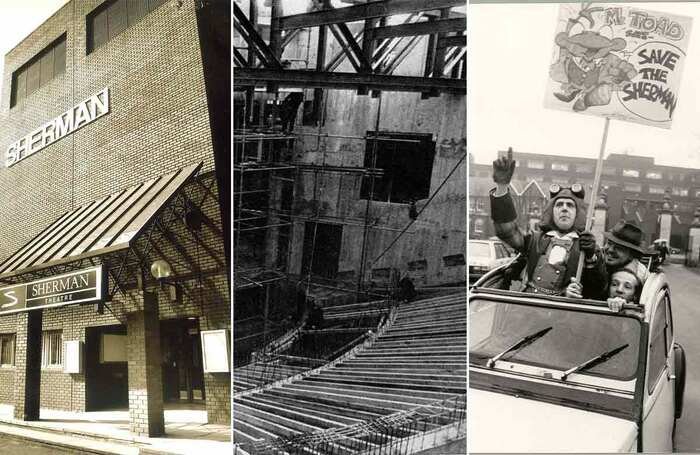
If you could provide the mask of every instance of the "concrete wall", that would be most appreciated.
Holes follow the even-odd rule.
[[[434,284],[462,281],[464,276],[464,266],[444,267],[442,256],[464,253],[466,225],[466,161],[463,161],[446,184],[409,230],[384,257],[375,263],[372,268],[394,267],[406,270],[408,262],[427,260],[427,268],[412,274],[419,284]],[[430,183],[430,194],[434,193],[452,170],[466,150],[466,110],[464,97],[446,94],[423,101],[417,93],[384,92],[381,96],[380,131],[430,133],[437,145]],[[344,227],[339,272],[359,270],[366,202],[360,199],[361,178],[356,174],[322,173],[300,173],[295,197],[304,215],[313,216],[318,209],[322,222],[346,222],[353,225]],[[321,133],[363,137],[367,131],[374,130],[379,100],[364,96],[359,96],[353,91],[327,91],[327,119]],[[365,141],[353,139],[318,139],[310,136],[301,136],[297,141],[296,158],[306,163],[346,166],[364,166]],[[394,230],[371,229],[367,241],[370,261],[374,259],[410,221],[408,215],[409,205],[372,201],[370,205],[369,223]],[[293,230],[290,264],[292,273],[299,273],[303,251],[304,223],[296,223]],[[297,127],[306,132],[317,132],[313,127]],[[421,210],[427,199],[417,202],[417,209]],[[319,200],[318,205],[306,201]]]
[[[4,235],[0,246],[0,261],[4,260],[65,212],[124,188],[173,171],[191,163],[204,161],[203,173],[214,170],[214,160],[195,13],[195,2],[169,0],[90,54],[86,54],[86,15],[102,2],[97,0],[82,0],[68,3],[5,56],[4,88],[0,101],[0,150],[5,151],[8,145],[105,87],[110,89],[110,113],[9,168],[0,169],[0,185],[3,189],[3,205],[0,211],[0,231]],[[187,291],[182,305],[174,305],[161,298],[159,312],[162,319],[178,317],[198,317],[202,330],[230,327],[230,303],[223,260],[223,244],[210,230],[202,230],[202,242],[215,251],[218,261],[205,252],[180,222],[170,227],[178,241],[202,270],[209,272],[203,280],[193,279],[183,283]],[[10,109],[11,74],[63,33],[67,33],[66,70]],[[85,339],[85,327],[123,323],[127,312],[139,310],[139,299],[118,294],[110,305],[116,314],[97,315],[91,305],[44,310],[43,329],[62,328],[65,340]],[[49,370],[42,372],[42,405],[52,408],[82,410],[85,405],[84,375],[71,375]],[[206,374],[205,384],[210,422],[230,423],[230,376]],[[193,272],[179,254],[165,243],[160,247],[177,273]],[[217,202],[210,198],[202,209],[220,228],[221,222]],[[0,317],[0,329],[11,326],[11,316]],[[216,198],[216,183],[211,188]],[[1,394],[0,402],[8,402]]]
[[[466,151],[466,97],[447,94],[423,100],[419,93],[397,92],[381,92],[381,98],[357,95],[355,90],[325,90],[325,122],[321,128],[301,125],[301,111],[297,117],[295,132],[301,132],[297,139],[294,159],[305,163],[360,167],[364,165],[365,140],[341,138],[317,138],[309,134],[324,134],[362,137],[377,127],[377,112],[380,111],[378,131],[396,132],[429,133],[437,145],[430,183],[430,194],[434,193]],[[465,254],[466,222],[466,159],[419,218],[383,258],[372,264],[377,255],[389,245],[410,220],[408,216],[409,204],[370,202],[368,221],[386,229],[371,229],[366,241],[368,269],[397,268],[405,272],[409,262],[421,265],[424,260],[427,268],[408,272],[418,284],[439,284],[465,280],[465,266],[444,266],[443,256]],[[339,267],[341,275],[347,278],[359,272],[365,220],[366,200],[360,200],[361,178],[356,174],[324,173],[299,173],[295,199],[302,215],[319,216],[319,222],[344,224]],[[427,40],[425,36],[395,71],[394,75],[423,76]],[[300,273],[303,253],[304,222],[296,222],[293,227],[289,267],[290,273]],[[314,63],[317,34],[312,33],[308,50],[310,63]],[[327,61],[340,49],[329,33]],[[346,58],[336,71],[355,72]],[[296,57],[299,51],[288,45],[284,57]],[[416,203],[418,211],[424,206],[425,199]],[[354,24],[351,29],[355,32],[360,25]],[[297,62],[294,67],[305,67]]]

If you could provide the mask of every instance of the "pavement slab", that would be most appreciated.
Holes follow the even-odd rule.
[[[206,413],[198,410],[175,409],[165,411],[166,437],[151,438],[134,436],[129,432],[128,411],[116,411],[79,413],[41,409],[41,420],[28,422],[13,419],[12,406],[0,405],[0,435],[5,435],[13,438],[39,442],[58,449],[68,450],[72,453],[99,454],[170,454],[183,455],[201,453],[209,455],[230,454],[233,449],[229,426],[214,424],[206,424]]]

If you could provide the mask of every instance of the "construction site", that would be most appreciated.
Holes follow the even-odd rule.
[[[235,0],[233,4],[234,145],[233,156],[233,430],[234,454],[423,454],[466,453],[466,2],[462,0]]]

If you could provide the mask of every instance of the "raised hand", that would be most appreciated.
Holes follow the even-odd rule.
[[[495,183],[500,184],[508,185],[510,182],[515,169],[515,162],[512,157],[512,148],[509,148],[506,156],[499,157],[497,160],[493,161],[493,179]]]

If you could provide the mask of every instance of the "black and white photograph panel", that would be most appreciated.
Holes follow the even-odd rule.
[[[349,0],[236,0],[233,5],[234,27],[233,243],[234,273],[233,438],[236,454],[441,454],[466,452],[466,174],[466,1],[381,0],[369,2]]]
[[[470,170],[468,180],[470,204],[469,221],[469,450],[473,452],[563,453],[700,451],[700,338],[693,322],[700,316],[696,302],[700,287],[700,97],[698,82],[700,74],[700,4],[684,2],[491,4],[470,4],[469,109]]]
[[[230,239],[230,206],[223,195],[230,184],[230,166],[223,157],[230,153],[230,50],[230,9],[229,4],[186,0],[29,0],[0,3],[0,50],[3,56],[0,103],[0,341],[0,453],[142,453],[145,448],[164,454],[231,453],[230,273],[226,239]]]

